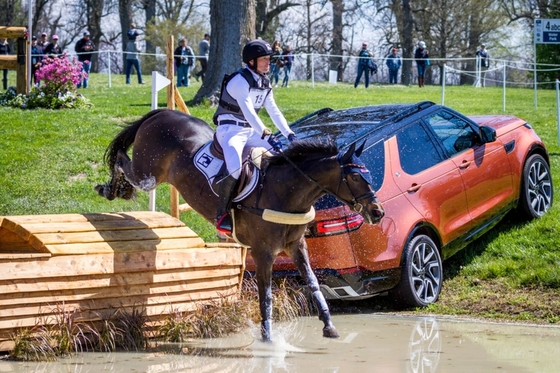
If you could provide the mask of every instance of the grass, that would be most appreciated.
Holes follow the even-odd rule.
[[[107,181],[108,171],[101,162],[106,147],[124,122],[136,119],[151,109],[151,85],[125,85],[123,75],[112,77],[112,87],[108,87],[107,76],[92,74],[89,88],[81,91],[95,104],[91,110],[52,111],[44,109],[29,111],[0,107],[0,215],[49,214],[147,210],[148,194],[140,193],[136,201],[108,201],[96,195],[93,186]],[[560,238],[559,233],[560,209],[557,202],[545,217],[531,222],[521,222],[510,216],[488,233],[444,264],[445,281],[440,301],[422,312],[469,315],[525,321],[556,323],[560,321]],[[392,86],[375,84],[366,89],[361,85],[355,90],[350,83],[329,84],[294,81],[289,88],[275,88],[274,94],[279,107],[290,122],[323,107],[340,108],[373,104],[413,102],[428,100],[441,103],[443,90],[438,86],[416,87]],[[554,184],[560,186],[560,148],[558,144],[556,92],[548,90],[538,90],[538,109],[534,104],[533,89],[506,88],[506,113],[526,119],[535,129],[548,147]],[[477,88],[469,86],[446,86],[445,91],[445,104],[467,115],[486,114],[503,114],[503,91],[501,87]],[[182,214],[181,219],[206,241],[216,241],[215,229],[194,212]],[[164,184],[157,189],[156,209],[169,213],[169,188]],[[203,105],[189,107],[192,114],[210,123],[215,108]],[[179,88],[186,102],[193,98],[201,83],[193,81],[191,87]],[[165,89],[159,95],[159,107],[165,107]],[[502,299],[498,302],[490,296],[498,291]],[[271,122],[264,113],[263,119],[269,126]],[[383,301],[375,300],[377,307],[382,307]]]

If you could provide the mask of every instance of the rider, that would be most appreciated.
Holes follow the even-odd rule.
[[[219,231],[226,233],[231,233],[233,225],[228,209],[233,191],[241,174],[242,154],[244,146],[250,146],[270,148],[277,152],[281,151],[282,143],[272,135],[271,130],[267,128],[257,114],[261,107],[265,107],[270,117],[278,129],[291,141],[295,140],[295,135],[289,127],[286,120],[275,103],[270,82],[267,76],[270,68],[270,57],[273,53],[271,45],[262,39],[249,41],[243,48],[242,57],[246,67],[224,77],[218,107],[213,119],[217,126],[216,137],[223,150],[228,176],[219,181],[219,199],[216,222],[216,226]]]

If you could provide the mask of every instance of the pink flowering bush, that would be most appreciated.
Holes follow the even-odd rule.
[[[65,54],[58,58],[48,58],[44,60],[42,66],[36,71],[36,77],[41,83],[41,87],[33,87],[28,95],[15,95],[15,90],[8,90],[5,95],[0,95],[0,105],[4,105],[26,109],[43,108],[52,109],[75,108],[88,108],[92,106],[91,102],[81,94],[77,93],[76,85],[88,75],[82,69],[82,63],[74,58],[71,62]]]
[[[76,92],[76,85],[84,79],[88,74],[82,70],[82,63],[76,60],[75,58],[71,61],[67,58],[66,53],[59,58],[48,58],[43,61],[43,65],[37,70],[36,75],[37,80],[40,80],[43,85],[42,91],[47,95],[55,95],[58,93]]]

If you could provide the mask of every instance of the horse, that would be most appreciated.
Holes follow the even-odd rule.
[[[313,204],[323,195],[330,193],[362,215],[366,223],[375,224],[383,217],[383,209],[373,190],[367,169],[359,157],[364,145],[356,151],[356,144],[351,144],[345,152],[340,151],[332,140],[295,140],[282,152],[263,157],[258,187],[241,201],[233,205],[235,238],[244,245],[250,247],[255,261],[259,303],[261,316],[261,335],[263,341],[271,341],[272,294],[271,287],[273,261],[282,250],[291,258],[308,286],[320,320],[324,322],[323,337],[338,338],[338,333],[332,322],[329,309],[310,264],[304,235],[307,224],[314,216]],[[110,200],[118,197],[126,199],[133,198],[136,189],[148,192],[161,183],[166,182],[174,186],[189,205],[207,220],[214,223],[218,200],[206,178],[193,164],[194,153],[204,145],[212,141],[214,130],[203,120],[174,110],[158,109],[148,113],[138,120],[125,126],[109,145],[105,153],[104,160],[111,172],[110,182],[94,187],[98,194]],[[263,211],[273,211],[288,216],[307,216],[312,212],[312,217],[306,220],[290,219],[285,222],[264,220]],[[131,159],[126,152],[133,146]]]

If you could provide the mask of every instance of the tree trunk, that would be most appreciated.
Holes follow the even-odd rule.
[[[126,51],[127,39],[127,33],[130,28],[132,21],[132,16],[133,14],[132,9],[132,5],[135,0],[119,0],[119,15],[121,28],[122,42],[122,51]],[[122,55],[123,72],[126,65],[126,55],[124,52]]]
[[[343,68],[342,53],[343,55],[342,46],[342,39],[343,25],[342,18],[344,11],[344,7],[343,0],[331,0],[332,5],[333,9],[333,21],[332,40],[331,55],[334,56],[330,58],[329,65],[329,70],[333,70],[337,71],[337,80],[342,81],[344,69]]]
[[[210,9],[211,36],[208,67],[205,80],[193,100],[193,104],[200,104],[205,98],[210,100],[212,104],[217,104],[219,96],[222,80],[225,74],[230,74],[242,66],[242,49],[247,42],[255,38],[255,0],[210,0]]]
[[[402,76],[401,80],[404,85],[411,85],[411,78],[413,74],[412,70],[413,66],[411,58],[415,57],[414,56],[413,31],[413,21],[412,12],[410,4],[410,0],[402,0],[402,7],[400,10],[402,13],[402,23],[398,23],[400,27],[400,33],[402,36],[403,46],[402,44],[403,57]],[[395,1],[396,5],[400,3],[399,1]]]
[[[99,43],[101,39],[102,34],[101,23],[103,17],[103,13],[105,2],[104,0],[88,0],[86,3],[86,10],[87,30],[91,33],[92,40],[97,48],[99,48]],[[98,63],[98,59],[99,55],[96,53],[92,54],[91,67],[91,72],[99,72]]]

